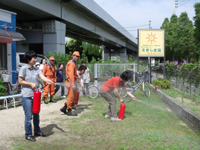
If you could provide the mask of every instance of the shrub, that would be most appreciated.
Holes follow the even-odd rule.
[[[3,82],[0,78],[0,96],[5,96],[7,94],[5,92],[6,88],[3,84]]]
[[[131,81],[131,86],[137,85],[136,84],[136,82],[135,81]]]
[[[170,89],[171,83],[169,80],[164,79],[162,82],[161,87],[162,88],[166,89]]]
[[[94,82],[94,78],[92,77],[90,77],[90,82]]]
[[[165,79],[159,78],[155,80],[153,80],[153,84],[154,86],[158,86],[164,89],[170,89],[171,83],[170,81]]]
[[[161,81],[157,79],[155,80],[153,80],[153,85],[156,86],[161,86],[162,81]]]

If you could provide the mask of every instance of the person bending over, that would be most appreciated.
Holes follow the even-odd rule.
[[[101,87],[99,92],[102,97],[108,102],[109,106],[107,113],[105,116],[105,119],[107,119],[111,118],[111,121],[120,121],[122,120],[117,117],[116,105],[117,101],[115,99],[111,94],[112,91],[114,90],[114,91],[121,103],[123,103],[123,99],[121,98],[119,93],[118,92],[118,88],[121,86],[125,93],[126,93],[134,100],[136,100],[135,96],[133,96],[130,92],[129,93],[125,87],[125,83],[131,78],[131,73],[128,71],[124,71],[120,76],[116,77],[114,77],[110,79],[105,83]]]

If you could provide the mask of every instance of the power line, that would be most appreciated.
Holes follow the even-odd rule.
[[[183,0],[179,2],[179,5],[184,3],[186,0]]]
[[[181,5],[179,7],[184,5],[190,1],[192,0],[189,0],[187,1]]]

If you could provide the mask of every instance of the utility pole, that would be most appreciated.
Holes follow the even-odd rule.
[[[151,21],[149,21],[149,29],[153,29],[151,27]]]
[[[174,0],[174,15],[177,7],[178,9],[178,0]]]
[[[151,57],[148,57],[149,71],[149,82],[151,85]],[[151,25],[151,21],[149,21],[149,29],[152,29]]]

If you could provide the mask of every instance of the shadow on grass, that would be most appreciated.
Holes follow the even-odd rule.
[[[61,128],[56,125],[58,124],[50,124],[45,127],[41,128],[41,130],[46,136],[47,137],[53,134],[54,134],[53,129],[55,128],[61,131],[62,132],[67,132],[65,131]]]
[[[79,105],[75,106],[76,108],[75,112],[78,114],[82,113],[84,110],[85,109],[89,108],[89,106],[93,105],[91,104],[79,104],[81,105],[77,104]]]

